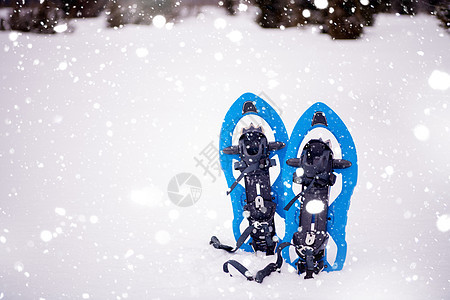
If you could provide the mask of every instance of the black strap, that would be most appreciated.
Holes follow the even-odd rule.
[[[212,236],[210,242],[210,244],[214,246],[217,249],[222,249],[227,251],[228,252],[234,252],[232,246],[222,244],[216,236]]]
[[[279,269],[276,263],[271,263],[261,270],[258,271],[255,277],[255,281],[258,283],[262,283],[265,277],[269,276],[272,273],[278,270],[280,270]]]
[[[247,173],[257,170],[259,167],[259,163],[253,163],[244,169],[235,181],[227,192],[227,195],[229,195],[234,189],[240,181]]]
[[[229,273],[228,265],[230,264],[231,265],[235,268],[243,275],[248,279],[246,280],[252,281],[254,280],[253,276],[248,270],[248,269],[238,262],[234,260],[229,260],[223,264],[223,270],[225,273]],[[230,276],[232,276],[231,273]]]
[[[296,200],[300,198],[300,197],[304,195],[304,192],[302,192],[298,194],[292,199],[291,200],[284,208],[285,211],[288,211],[293,204],[294,204]]]
[[[280,244],[277,248],[277,259],[275,263],[271,263],[266,266],[266,267],[259,271],[257,273],[255,277],[255,281],[259,283],[262,283],[263,279],[268,276],[272,273],[280,269],[283,263],[282,253],[281,253],[283,249],[287,247],[293,245],[289,242],[285,242]]]
[[[284,208],[285,211],[288,211],[295,202],[298,199],[304,195],[314,184],[316,180],[316,178],[314,178],[305,190],[303,190],[292,199]]]
[[[306,269],[306,273],[304,279],[309,279],[313,278],[314,268],[314,259],[313,252],[311,249],[307,249],[305,252],[306,256],[305,255]]]
[[[245,266],[234,260],[229,260],[223,264],[223,269],[225,273],[229,273],[229,269],[228,265],[231,265],[250,281],[255,281],[259,283],[262,283],[265,277],[269,276],[272,273],[280,269],[283,263],[283,259],[281,253],[282,250],[287,247],[293,244],[286,242],[281,244],[277,248],[277,259],[275,263],[269,263],[266,267],[262,269],[257,272],[256,276],[253,276]]]
[[[249,236],[255,227],[256,226],[252,225],[248,227],[247,227],[238,239],[236,243],[236,247],[234,248],[231,246],[222,244],[216,236],[212,236],[210,242],[210,244],[214,246],[214,248],[218,249],[222,249],[228,252],[232,253],[236,251],[242,246]]]
[[[307,187],[307,188],[303,190],[298,194],[285,206],[284,210],[288,211],[293,204],[294,204],[296,200],[303,196],[310,188],[312,188],[315,183],[322,186],[331,185],[335,184],[330,182],[330,174],[326,172],[322,172],[315,175],[311,182]]]

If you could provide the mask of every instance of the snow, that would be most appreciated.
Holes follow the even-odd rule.
[[[450,231],[450,215],[446,214],[443,215],[438,217],[436,224],[437,227],[439,231],[444,232]]]
[[[308,18],[312,15],[311,14],[310,10],[306,9],[305,8],[302,12],[303,17]]]
[[[68,30],[68,24],[63,23],[65,24],[61,24],[54,26],[54,31],[57,33],[62,33]]]
[[[141,58],[143,58],[147,56],[148,56],[149,52],[147,48],[142,48],[144,47],[136,49],[136,55]]]
[[[426,141],[428,140],[430,135],[430,131],[427,126],[426,126],[422,124],[419,124],[415,126],[413,130],[414,132],[415,137],[420,141]]]
[[[444,91],[450,88],[450,76],[448,73],[437,70],[434,70],[431,74],[428,81],[431,88]]]
[[[166,18],[164,16],[160,15],[156,15],[153,19],[152,21],[153,25],[157,28],[163,28],[166,24]]]
[[[155,237],[155,239],[158,244],[165,245],[169,243],[171,239],[170,233],[164,230],[159,230],[161,231],[156,232]]]
[[[237,43],[243,39],[243,37],[242,33],[238,30],[232,30],[227,36],[232,42]]]
[[[370,4],[369,0],[360,0],[360,3],[365,6],[369,5]]]
[[[312,214],[317,214],[323,211],[325,207],[323,202],[320,200],[312,200],[307,203],[306,208],[307,211]]]
[[[44,230],[40,233],[40,237],[42,241],[47,242],[51,241],[53,237],[53,235],[50,231],[46,230]]]
[[[314,5],[319,9],[326,9],[328,6],[328,1],[326,0],[314,0]]]
[[[75,32],[50,36],[0,31],[0,83],[0,234],[0,299],[235,299],[298,298],[311,299],[447,299],[449,294],[449,201],[450,163],[447,152],[450,147],[449,110],[450,39],[432,16],[419,15],[415,17],[380,15],[359,41],[333,41],[313,26],[302,29],[263,30],[246,14],[233,18],[218,10],[205,10],[202,15],[171,26],[126,26],[121,30],[106,29],[104,19],[74,21]],[[244,263],[252,273],[276,259],[242,252],[231,255],[215,249],[208,244],[211,235],[216,235],[225,243],[233,243],[231,228],[232,213],[224,177],[212,164],[206,172],[195,158],[206,158],[206,148],[217,147],[219,130],[227,109],[244,92],[256,93],[276,106],[290,132],[303,111],[316,101],[324,102],[335,110],[351,130],[359,155],[359,181],[352,200],[347,229],[348,252],[346,265],[341,272],[323,273],[314,280],[304,281],[287,265],[266,279],[261,286],[238,275],[230,277],[222,271],[222,263],[231,258]],[[192,173],[201,181],[201,197],[183,208],[169,200],[168,183],[179,173]]]
[[[225,29],[227,25],[227,21],[224,19],[219,17],[214,20],[214,27],[217,29]]]

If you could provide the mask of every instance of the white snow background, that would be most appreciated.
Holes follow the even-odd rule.
[[[77,21],[75,33],[50,36],[0,31],[0,299],[427,299],[450,299],[450,191],[450,132],[450,36],[439,27],[437,18],[424,15],[413,17],[380,14],[374,27],[366,28],[364,36],[358,41],[334,41],[314,27],[302,29],[263,30],[247,15],[228,17],[221,11],[208,9],[197,18],[186,19],[182,24],[153,26],[127,26],[121,30],[106,29],[102,19]],[[279,106],[289,134],[302,113],[314,102],[322,101],[335,110],[351,130],[359,154],[359,178],[349,211],[347,231],[348,253],[345,267],[341,272],[322,273],[313,280],[304,280],[284,264],[280,273],[273,274],[261,284],[247,281],[238,274],[232,278],[222,271],[222,264],[231,257],[245,263],[254,272],[275,259],[242,252],[232,255],[215,249],[207,243],[214,233],[225,243],[234,244],[231,227],[232,211],[223,174],[214,171],[216,182],[193,160],[212,142],[217,146],[221,123],[230,105],[244,92],[261,93]],[[193,206],[181,208],[168,201],[167,186],[172,177],[181,172],[193,173],[202,181],[201,199]]]

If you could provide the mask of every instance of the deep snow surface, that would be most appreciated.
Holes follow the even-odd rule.
[[[78,21],[75,34],[49,36],[0,32],[0,299],[185,299],[189,298],[256,299],[450,299],[450,207],[450,164],[448,152],[450,148],[450,36],[439,27],[436,18],[420,15],[414,18],[380,14],[375,27],[366,29],[364,37],[358,41],[334,41],[314,28],[278,30],[262,30],[248,16],[228,17],[220,11],[213,10],[169,28],[129,26],[119,31],[105,29],[101,20]],[[223,175],[212,166],[207,174],[195,161],[212,145],[217,147],[221,122],[229,106],[243,92],[253,92],[278,105],[289,133],[302,112],[316,101],[325,102],[337,112],[351,130],[359,155],[359,181],[352,200],[347,230],[348,254],[345,268],[340,272],[324,273],[306,282],[284,265],[280,274],[273,274],[260,285],[238,276],[230,277],[222,272],[222,263],[232,256],[214,249],[208,243],[210,236],[216,233],[225,243],[232,243],[231,222],[232,215]],[[178,207],[168,200],[167,186],[172,177],[181,172],[193,173],[201,180],[203,190],[200,200],[190,207]],[[274,259],[241,252],[233,256],[254,271]]]

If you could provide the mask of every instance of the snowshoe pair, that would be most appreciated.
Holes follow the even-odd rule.
[[[357,178],[357,159],[355,146],[350,134],[341,119],[328,107],[322,103],[316,103],[307,110],[298,121],[289,139],[284,125],[278,113],[266,102],[254,94],[248,93],[238,98],[228,111],[222,126],[220,138],[220,162],[228,184],[234,213],[233,232],[237,242],[235,247],[222,244],[214,235],[209,242],[216,248],[234,252],[240,248],[246,251],[261,251],[269,255],[277,254],[277,261],[268,265],[254,276],[241,264],[233,259],[224,263],[223,270],[228,273],[229,264],[234,267],[248,279],[262,282],[264,278],[280,268],[284,260],[297,268],[299,274],[305,273],[305,278],[310,278],[324,269],[328,271],[341,270],[345,261],[346,252],[345,229],[350,200]],[[266,121],[273,131],[275,142],[269,142],[262,128],[252,125],[243,129],[237,145],[232,145],[232,136],[238,122],[247,115],[256,115]],[[298,158],[299,149],[305,136],[314,128],[326,128],[335,136],[341,147],[342,159],[334,159],[330,143],[317,138],[307,142]],[[342,174],[342,190],[333,203],[329,206],[329,193],[336,180],[335,172]],[[326,246],[330,235],[336,243],[337,249],[336,258],[333,265],[328,263]],[[276,213],[285,220],[285,238],[280,238],[276,233],[274,217]],[[280,174],[271,185],[269,169],[276,165],[276,154],[281,166]],[[294,246],[298,258],[291,260],[287,246]],[[248,219],[249,225],[241,234],[240,225],[244,216]],[[301,185],[301,192],[295,195],[293,191],[294,184]],[[236,179],[233,173],[233,168],[241,173]],[[243,179],[245,188],[238,183]]]

